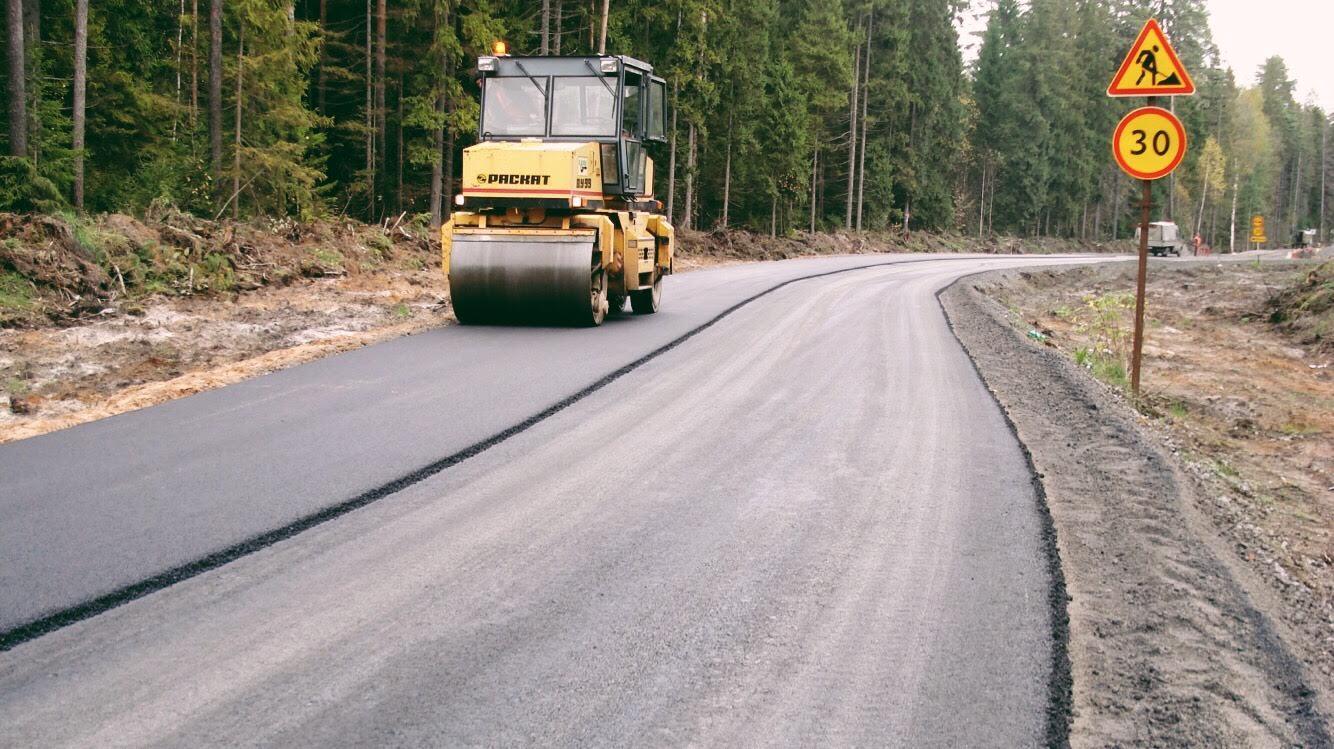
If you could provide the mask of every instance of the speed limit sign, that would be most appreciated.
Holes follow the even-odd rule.
[[[1186,134],[1182,124],[1173,113],[1160,107],[1148,106],[1133,110],[1122,119],[1113,134],[1112,147],[1117,162],[1126,173],[1135,178],[1147,180],[1156,180],[1170,174],[1181,162],[1186,152]]]

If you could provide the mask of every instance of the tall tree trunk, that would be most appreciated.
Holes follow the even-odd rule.
[[[430,188],[430,225],[433,230],[438,230],[442,224],[443,216],[442,198],[444,130],[445,102],[445,86],[448,79],[448,53],[441,52],[444,57],[441,61],[440,76],[435,101],[436,124],[433,130],[433,155]],[[446,24],[442,22],[438,6],[434,17],[437,46],[443,50],[444,46],[440,41]]]
[[[677,81],[673,81],[671,135],[669,151],[669,170],[667,200],[667,217],[669,222],[675,222],[674,209],[678,131],[678,114],[677,109],[678,87]]]
[[[1231,205],[1231,214],[1229,232],[1229,253],[1235,253],[1236,218],[1237,210],[1237,201],[1239,185],[1239,177],[1234,174],[1234,178],[1233,195]]]
[[[375,123],[374,100],[373,43],[373,0],[366,0],[365,53],[365,170],[367,197],[367,221],[374,221],[377,212],[375,188]]]
[[[396,92],[397,99],[396,146],[396,208],[398,212],[403,213],[403,204],[404,135],[403,123],[404,115],[404,105],[403,98],[404,76],[401,70]]]
[[[545,56],[549,54],[550,46],[551,0],[542,0],[541,11],[540,44],[540,54]]]
[[[445,132],[444,169],[444,182],[443,201],[446,206],[452,205],[455,193],[455,142],[456,136],[452,129],[447,128]]]
[[[861,147],[859,156],[857,202],[855,229],[860,232],[863,226],[863,216],[865,177],[865,163],[868,139],[869,83],[871,67],[871,54],[872,32],[874,20],[873,11],[868,18],[866,49],[863,82],[863,89],[861,97],[862,109],[861,117],[862,123]]]
[[[1208,192],[1208,165],[1201,164],[1203,173],[1201,189],[1201,197],[1195,225],[1195,234],[1201,234],[1202,228],[1204,210]]]
[[[819,165],[819,151],[818,144],[813,153],[810,207],[809,223],[810,229],[810,233],[814,235],[816,222],[817,196],[818,177]]]
[[[210,0],[210,47],[209,114],[210,154],[215,185],[220,191],[223,177],[222,126],[222,24],[223,0]]]
[[[180,107],[183,108],[183,71],[184,33],[186,11],[185,6],[185,0],[180,0],[179,4],[178,25],[178,32],[176,50],[175,83],[176,87],[176,100],[177,110],[173,114],[171,141],[176,142]]]
[[[606,54],[606,44],[609,9],[609,0],[603,0],[602,4],[601,23],[601,29],[599,38],[598,53],[600,55]]]
[[[327,35],[328,23],[327,8],[328,0],[319,0],[319,19],[320,33],[322,37],[319,56],[317,79],[317,109],[320,115],[326,115],[327,77],[326,71],[327,59]]]
[[[859,43],[854,52],[854,77],[850,97],[849,122],[849,139],[848,180],[846,194],[845,219],[845,230],[851,230],[853,225],[853,213],[856,177],[858,129],[858,100],[860,84],[861,47]]]
[[[771,236],[776,238],[777,230],[777,204],[778,202],[777,193],[775,192],[772,197],[771,208]]]
[[[25,53],[22,0],[8,0],[7,24],[9,83],[9,137],[10,155],[21,158],[27,156],[27,119],[26,106]]]
[[[1320,241],[1322,245],[1327,241],[1326,232],[1326,181],[1328,169],[1327,154],[1327,138],[1330,125],[1326,119],[1321,119],[1322,130],[1321,149],[1321,170],[1320,181],[1319,220]]]
[[[684,207],[681,223],[682,229],[691,229],[694,224],[694,193],[697,159],[697,129],[693,122],[688,124],[688,137],[687,160],[685,180]]]
[[[554,13],[555,28],[552,43],[552,54],[559,56],[561,53],[561,47],[563,24],[563,15],[562,0],[555,0]]]
[[[27,77],[26,93],[28,100],[26,105],[28,154],[35,166],[39,163],[42,141],[42,127],[40,105],[42,93],[43,75],[41,33],[41,0],[24,0],[24,35],[26,58],[25,73]]]
[[[733,135],[732,131],[733,121],[733,114],[729,112],[724,174],[722,209],[720,226],[724,229],[728,229],[730,214],[730,199]]]
[[[84,204],[84,151],[85,129],[86,79],[86,64],[88,0],[76,0],[75,16],[74,45],[72,132],[72,147],[74,154],[74,206],[82,211]]]
[[[194,153],[195,139],[198,117],[198,0],[192,0],[191,23],[191,90],[190,119],[192,154]]]
[[[235,102],[235,117],[234,142],[232,212],[234,220],[239,220],[241,155],[242,140],[241,131],[244,98],[243,93],[244,45],[244,33],[245,25],[244,20],[238,24],[238,39]]]
[[[987,182],[986,164],[983,161],[982,168],[981,181],[979,197],[979,215],[978,238],[982,240],[985,217],[986,190]]]
[[[376,154],[383,168],[380,172],[384,174],[387,182],[389,170],[387,142],[387,123],[386,90],[387,86],[386,69],[387,53],[386,49],[387,31],[387,0],[377,0],[375,71],[375,127],[377,140]]]
[[[433,145],[435,158],[432,164],[432,170],[430,186],[430,225],[433,230],[438,230],[442,224],[443,218],[442,196],[443,188],[443,163],[444,127],[436,127],[433,132]],[[443,116],[443,94],[437,96],[436,109],[437,116]]]
[[[1301,229],[1299,224],[1302,218],[1300,208],[1300,194],[1302,163],[1302,154],[1300,148],[1297,153],[1293,183],[1291,213],[1292,219],[1289,234]]]

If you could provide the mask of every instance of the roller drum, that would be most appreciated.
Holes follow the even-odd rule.
[[[593,237],[585,235],[518,235],[497,233],[455,235],[452,244],[449,279],[455,315],[462,324],[519,322],[554,324],[596,325],[601,322],[606,306],[605,278],[593,260]]]

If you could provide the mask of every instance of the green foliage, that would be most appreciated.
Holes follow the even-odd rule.
[[[57,188],[49,179],[39,174],[30,160],[0,155],[0,211],[31,211],[52,212],[64,206],[64,200]]]
[[[1128,387],[1126,364],[1131,335],[1127,318],[1134,305],[1134,295],[1130,293],[1113,293],[1086,297],[1082,308],[1077,312],[1071,312],[1070,316],[1076,319],[1075,331],[1089,340],[1089,346],[1076,349],[1073,355],[1077,364],[1087,369],[1097,378],[1110,385],[1120,388]]]
[[[688,177],[697,227],[727,223],[761,230],[843,226],[850,179],[868,231],[898,226],[911,211],[911,228],[1124,239],[1135,216],[1135,185],[1117,170],[1107,151],[1108,133],[1133,101],[1109,99],[1103,89],[1146,15],[1144,3],[1121,0],[996,0],[973,67],[965,71],[954,21],[961,0],[618,0],[611,4],[607,51],[646,59],[668,80],[677,123],[672,146],[653,145],[657,196],[680,210]],[[214,170],[209,147],[207,2],[196,19],[193,5],[106,0],[89,9],[86,208],[137,213],[162,204],[209,216],[348,214],[375,221],[404,212],[430,215],[434,172],[446,170],[445,200],[461,171],[461,151],[475,142],[480,93],[473,61],[496,39],[506,39],[517,54],[536,54],[541,44],[536,4],[523,0],[403,0],[389,4],[383,49],[365,3],[228,0],[223,13],[222,169]],[[1210,36],[1204,0],[1173,0],[1153,7],[1200,90],[1171,104],[1190,131],[1192,146],[1178,172],[1155,187],[1155,218],[1171,219],[1216,247],[1228,245],[1234,204],[1243,244],[1249,215],[1265,215],[1272,242],[1287,242],[1293,230],[1321,225],[1319,169],[1331,126],[1323,110],[1296,101],[1298,86],[1277,56],[1255,71],[1226,70]],[[0,161],[0,209],[56,211],[71,195],[75,155],[71,148],[72,2],[42,2],[42,37],[28,49],[32,125],[28,165]],[[559,21],[561,54],[589,54],[595,50],[601,4],[564,1]]]

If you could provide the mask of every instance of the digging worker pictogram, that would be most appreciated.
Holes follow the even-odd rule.
[[[1136,81],[1136,85],[1140,85],[1143,79],[1146,74],[1150,76],[1150,84],[1155,86],[1158,82],[1157,78],[1159,74],[1156,54],[1159,50],[1158,46],[1154,45],[1151,51],[1147,49],[1142,50],[1138,57],[1137,62],[1142,69],[1140,74]]]

